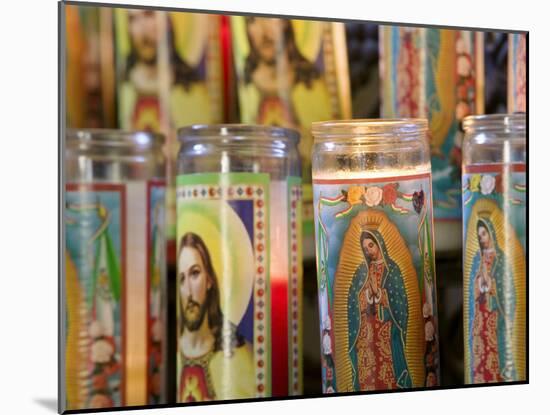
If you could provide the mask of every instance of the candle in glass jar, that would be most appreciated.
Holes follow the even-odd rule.
[[[62,286],[64,358],[61,362],[65,378],[62,401],[65,409],[88,409],[166,403],[166,319],[165,168],[162,152],[163,136],[146,132],[128,132],[99,130],[71,130],[67,132],[65,165],[66,177],[65,208],[65,272]]]
[[[527,194],[525,114],[495,114],[491,115],[467,117],[463,123],[465,131],[462,185],[463,195],[463,229],[464,247],[463,266],[465,383],[480,383],[522,381],[526,379],[526,300],[526,198]]]
[[[439,385],[439,365],[436,288],[434,262],[431,178],[426,120],[403,119],[399,120],[361,120],[314,123],[313,177],[322,365],[322,384],[324,393],[395,389]]]
[[[281,128],[240,125],[214,125],[183,127],[179,132],[181,147],[178,164],[177,195],[178,275],[178,353],[177,360],[178,402],[293,395],[301,393],[301,183],[297,144],[299,135],[293,131]]]

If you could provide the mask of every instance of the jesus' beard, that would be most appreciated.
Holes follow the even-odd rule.
[[[188,299],[188,302],[182,316],[183,322],[185,328],[190,331],[194,331],[198,330],[201,326],[205,316],[207,308],[206,306],[206,302],[201,304],[191,299]],[[198,309],[198,316],[196,311],[194,311]]]

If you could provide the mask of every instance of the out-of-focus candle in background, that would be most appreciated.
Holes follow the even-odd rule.
[[[301,206],[302,196],[299,159],[297,148],[299,133],[283,128],[241,125],[205,125],[181,128],[179,132],[181,147],[178,163],[177,265],[178,311],[177,402],[296,395],[302,393],[301,308],[302,283],[301,230]]]
[[[508,35],[508,43],[509,47],[508,56],[508,112],[525,112],[527,104],[527,37],[526,33],[514,33]]]
[[[323,389],[324,393],[394,389],[439,385],[439,361],[436,286],[434,262],[431,175],[426,120],[403,119],[399,120],[361,120],[314,123],[313,175],[321,344]]]
[[[461,249],[460,229],[461,225],[460,180],[462,129],[460,122],[466,115],[483,113],[484,103],[483,38],[481,33],[471,31],[395,26],[380,26],[379,39],[380,45],[381,117],[422,117],[428,119],[433,187],[434,213],[436,222],[435,235],[435,248],[439,255],[459,257]]]
[[[303,214],[304,225],[303,252],[305,260],[314,259],[313,224],[313,215],[311,189],[311,157],[312,138],[310,128],[313,121],[351,117],[351,105],[344,24],[340,23],[252,16],[231,16],[232,49],[238,95],[240,122],[279,126],[296,129],[301,135],[299,146],[301,161],[304,193]]]

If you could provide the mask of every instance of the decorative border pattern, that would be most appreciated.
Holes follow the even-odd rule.
[[[223,90],[222,58],[221,53],[220,36],[221,16],[208,16],[209,24],[211,24],[211,28],[208,34],[208,42],[206,48],[206,60],[207,64],[206,79],[207,86],[210,99],[212,122],[222,122],[224,114],[223,101],[224,103]]]
[[[254,241],[253,246],[256,273],[254,284],[254,358],[256,368],[256,397],[264,397],[269,396],[271,387],[270,382],[271,378],[269,373],[270,361],[269,330],[270,326],[268,305],[269,305],[269,257],[267,248],[269,243],[269,222],[268,211],[266,207],[267,201],[265,186],[261,185],[234,184],[230,185],[179,185],[177,191],[177,198],[184,200],[210,200],[214,199],[233,200],[253,200]]]
[[[301,276],[300,270],[299,243],[300,243],[299,234],[298,211],[302,202],[302,190],[301,185],[292,185],[289,190],[289,212],[290,216],[289,237],[289,250],[290,256],[289,267],[290,271],[289,278],[289,312],[290,316],[289,323],[289,371],[289,395],[297,395],[301,393],[300,369],[301,358],[300,347],[300,327],[301,323],[300,290],[299,280]]]
[[[341,112],[338,103],[338,91],[336,66],[334,56],[334,51],[332,43],[332,32],[330,23],[325,23],[323,29],[323,35],[322,50],[325,67],[325,78],[330,96],[331,106],[331,112],[333,117],[338,117],[339,113]]]

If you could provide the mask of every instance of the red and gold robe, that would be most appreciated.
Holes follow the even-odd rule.
[[[479,270],[474,280],[475,288],[475,303],[473,329],[473,347],[474,383],[499,382],[503,381],[500,370],[497,331],[498,315],[498,310],[496,306],[496,283],[491,275],[491,286],[487,292],[481,292],[479,285],[481,274],[481,270]],[[491,270],[495,259],[495,252],[491,251],[483,254],[482,260],[486,270]]]
[[[369,304],[367,298],[367,283],[361,290],[359,296],[360,300],[361,318],[357,348],[359,383],[361,390],[367,391],[372,390],[392,389],[396,388],[396,380],[394,375],[391,345],[391,321],[383,319],[383,308],[387,307],[386,294],[382,286],[382,282],[385,266],[383,262],[376,263],[372,262],[369,266],[368,276],[375,279],[375,286],[382,290],[382,297],[378,303]]]

